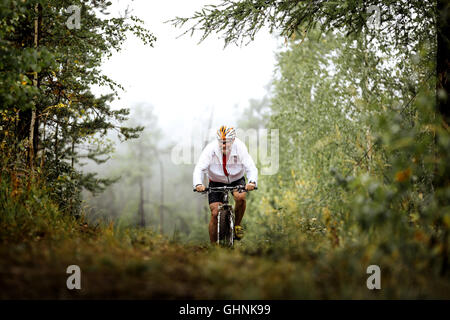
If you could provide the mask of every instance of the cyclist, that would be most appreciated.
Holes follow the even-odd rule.
[[[221,126],[217,131],[216,135],[217,141],[213,141],[208,144],[202,152],[193,172],[193,184],[196,191],[201,192],[205,190],[205,186],[202,183],[202,173],[206,173],[209,180],[209,187],[245,185],[245,190],[252,190],[256,187],[257,183],[258,172],[253,160],[249,154],[246,146],[240,139],[236,138],[236,133],[234,127]],[[209,229],[210,241],[214,244],[217,240],[217,218],[219,205],[223,203],[223,193],[219,192],[210,192],[208,195],[208,200],[211,212],[211,217],[209,225]],[[233,191],[233,195],[235,202],[235,239],[240,240],[243,236],[243,230],[240,225],[246,208],[246,192]],[[246,184],[244,173],[246,173],[249,183]]]

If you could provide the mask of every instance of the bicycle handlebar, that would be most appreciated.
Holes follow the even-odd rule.
[[[196,188],[193,188],[193,191],[196,192],[203,193],[215,191],[232,191],[237,189],[239,191],[245,190],[246,191],[252,191],[250,190],[246,190],[244,185],[237,185],[235,186],[231,186],[213,187],[206,187],[204,191],[197,191]],[[255,188],[252,190],[257,190],[257,189],[256,185]]]

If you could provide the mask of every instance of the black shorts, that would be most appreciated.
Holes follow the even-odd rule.
[[[216,187],[229,186],[246,185],[246,181],[244,175],[243,177],[237,180],[232,182],[229,184],[218,182],[210,181],[209,183],[209,187]],[[224,196],[223,192],[211,192],[209,193],[208,194],[208,198],[209,204],[213,203],[214,202],[219,202],[223,203],[223,196]]]

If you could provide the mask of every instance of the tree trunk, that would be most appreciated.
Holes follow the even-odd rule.
[[[75,146],[76,140],[75,135],[72,135],[71,148],[71,165],[72,169],[74,169],[75,157]],[[72,126],[73,129],[72,130],[76,132],[77,120],[78,119],[74,118],[74,122]]]
[[[205,223],[209,223],[209,206],[205,205],[204,199],[200,197],[197,201],[197,211],[199,215],[199,219],[203,219]],[[209,133],[212,127],[213,120],[214,116],[214,106],[211,110],[211,112],[208,124],[207,134]],[[203,142],[203,146],[202,150],[206,147],[209,141],[208,140],[208,135],[206,135],[206,137],[204,141]]]
[[[55,135],[55,142],[54,147],[55,161],[59,160],[58,159],[58,140],[59,128],[59,124],[56,124]]]
[[[143,229],[145,226],[145,222],[144,203],[144,198],[143,193],[144,195],[143,184],[143,179],[141,175],[139,178],[139,179],[140,199],[139,204],[138,214],[140,218],[140,225]]]
[[[448,16],[450,13],[450,7],[449,0],[438,0],[437,5],[438,16],[437,19],[437,60],[436,67],[437,81],[436,85],[437,95],[437,110],[443,118],[444,122],[444,126],[448,127],[450,123],[450,109],[447,105],[449,92],[450,94],[448,77],[449,65],[450,47],[448,35],[450,34],[450,30],[448,22]]]
[[[436,73],[437,78],[436,87],[436,105],[437,111],[442,117],[442,124],[445,130],[449,130],[450,118],[450,108],[448,108],[448,103],[450,91],[449,88],[449,81],[448,77],[449,67],[450,45],[448,36],[450,33],[448,19],[450,12],[450,0],[437,0],[437,50]],[[444,171],[435,172],[433,179],[433,185],[435,189],[444,189],[450,185],[450,168],[447,163],[444,163],[445,167]],[[449,236],[448,229],[444,229],[445,231],[442,237],[442,246],[441,255],[442,259],[441,270],[441,276],[448,272],[449,257],[448,238]],[[449,199],[441,200],[440,208],[444,208],[449,206]],[[444,161],[449,160],[445,158],[446,154],[440,154],[439,148],[436,155]],[[438,135],[435,139],[439,139]],[[438,222],[440,225],[442,222]]]
[[[31,117],[29,131],[29,161],[30,167],[33,172],[34,164],[34,153],[37,148],[38,140],[38,135],[37,110],[37,96],[35,99],[35,104],[31,112]],[[35,9],[36,16],[34,20],[34,46],[36,50],[39,46],[40,32],[42,21],[42,8],[40,4],[36,4]],[[37,72],[34,73],[33,85],[39,89],[39,76]]]
[[[444,130],[447,130],[450,123],[450,110],[448,107],[449,83],[448,79],[450,47],[448,36],[450,32],[448,21],[448,16],[450,13],[450,9],[449,0],[437,0],[437,50],[436,73],[437,78],[436,85],[436,105],[437,113],[441,115],[443,122]],[[435,188],[449,186],[450,178],[447,174],[435,174],[433,180],[433,184]],[[438,158],[443,155],[437,154]],[[437,135],[435,139],[440,139]]]
[[[160,206],[159,210],[160,218],[160,231],[162,235],[164,231],[164,214],[163,210],[164,202],[164,170],[163,163],[160,157],[158,157],[160,165],[160,177],[161,187],[160,185],[161,191]]]
[[[45,117],[43,126],[42,139],[42,146],[41,151],[42,149],[40,165],[41,170],[43,170],[45,159],[45,139],[46,129],[47,117]]]
[[[73,170],[74,166],[74,162],[75,158],[74,153],[75,143],[75,139],[73,138],[72,137],[71,153],[71,166]]]

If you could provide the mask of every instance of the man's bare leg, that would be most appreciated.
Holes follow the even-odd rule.
[[[235,202],[235,225],[240,225],[241,222],[246,209],[246,192],[242,192],[240,193],[236,191],[233,194]]]
[[[220,202],[214,202],[210,204],[211,216],[211,217],[209,225],[209,234],[211,243],[216,243],[217,241],[217,221],[218,211],[219,205],[223,204]]]

